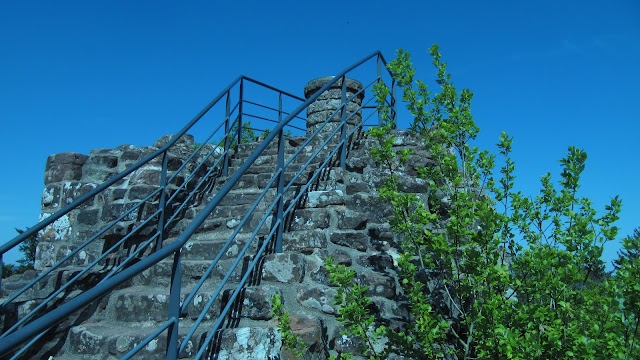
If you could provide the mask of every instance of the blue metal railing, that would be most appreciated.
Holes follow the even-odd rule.
[[[86,305],[107,294],[120,285],[163,260],[173,257],[167,321],[127,354],[127,359],[167,330],[167,358],[175,359],[203,323],[205,316],[221,293],[243,257],[247,255],[259,232],[271,218],[270,230],[256,250],[233,292],[199,348],[196,358],[203,356],[253,270],[261,260],[270,244],[276,252],[281,252],[283,245],[284,222],[312,184],[330,165],[332,159],[338,159],[344,168],[350,138],[365,125],[366,120],[376,113],[371,99],[364,101],[357,110],[349,113],[345,105],[359,96],[364,97],[364,91],[383,79],[382,69],[386,63],[380,52],[375,52],[340,73],[305,101],[293,95],[246,77],[240,77],[227,87],[188,124],[166,144],[127,169],[47,218],[0,248],[0,256],[65,215],[85,202],[152,161],[161,157],[162,171],[160,186],[136,205],[122,214],[29,284],[11,296],[1,306],[6,306],[64,264],[90,243],[99,239],[111,228],[150,201],[158,201],[158,208],[103,254],[73,277],[71,281],[54,291],[33,311],[0,336],[0,354],[7,354],[21,344],[41,335],[51,327]],[[277,164],[271,178],[199,280],[181,304],[180,297],[182,285],[182,248],[201,226],[247,171],[274,141],[277,142]],[[172,243],[163,244],[168,225],[173,223],[181,212],[207,187],[206,182],[218,175],[229,176],[229,161],[232,149],[243,143],[242,132],[249,127],[243,125],[243,117],[278,123],[273,129],[263,128],[262,140],[240,166],[228,178],[204,207]],[[174,184],[179,174],[203,152],[207,150],[205,146],[200,147],[171,175],[166,168],[170,150],[200,119],[224,98],[224,119],[204,141],[209,144],[220,129],[224,129],[224,136],[205,155],[201,155],[193,171],[180,184]],[[239,232],[256,212],[258,205],[264,201],[265,210],[256,226],[205,306],[178,347],[178,334],[181,317]],[[157,230],[121,263],[104,273],[99,283],[54,309],[45,309],[47,304],[110,254],[117,250],[127,239],[145,226],[156,226]],[[304,119],[300,114],[322,94],[341,82],[341,105],[309,136],[289,159],[285,159],[285,129],[302,132],[303,128],[294,124],[295,119]],[[347,97],[346,75],[371,60],[376,61],[377,71],[373,79],[356,94]],[[269,106],[245,99],[245,81],[278,93],[278,106]],[[304,147],[315,142],[315,151],[302,165],[295,161]],[[295,197],[287,195],[305,171],[311,174]],[[373,110],[367,117],[351,128],[347,125],[353,116],[365,109]],[[246,112],[249,107],[260,108],[278,113],[276,119]],[[303,103],[291,111],[283,109],[283,96]],[[172,204],[178,195],[186,193],[185,199],[169,215],[166,204]],[[207,171],[190,191],[186,190],[200,168]],[[324,130],[332,118],[340,114],[340,125],[331,131]],[[269,202],[265,200],[271,187],[275,187],[275,197]],[[238,85],[238,101],[232,103],[232,89]],[[285,183],[285,175],[293,171],[293,177]],[[321,132],[327,134],[322,142],[317,139]],[[390,98],[388,103],[393,107],[396,99]],[[154,252],[148,251],[154,243]],[[392,80],[388,86],[393,88]]]

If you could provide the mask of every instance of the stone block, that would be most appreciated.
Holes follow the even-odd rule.
[[[325,285],[329,285],[329,281],[326,268],[324,266],[327,255],[327,251],[317,251],[310,255],[306,256],[305,261],[305,272],[306,280],[316,283]]]
[[[308,192],[306,204],[306,208],[319,208],[326,207],[330,205],[344,205],[345,203],[344,193],[340,190],[331,190],[327,191],[312,191]]]
[[[386,223],[389,219],[391,215],[391,206],[379,199],[377,195],[366,193],[358,193],[346,197],[344,203],[347,208],[353,209],[357,209],[366,214],[370,222],[381,223]]]
[[[55,182],[70,181],[76,181],[81,179],[82,175],[82,166],[86,163],[88,156],[79,153],[71,152],[66,152],[52,155],[48,157],[45,169],[45,185],[47,185]]]
[[[135,186],[131,186],[128,192],[128,199],[131,200],[142,200],[158,188],[154,186],[144,185],[133,185]]]
[[[279,358],[282,345],[281,335],[276,328],[255,328],[243,327],[234,329],[227,329],[222,332],[220,343],[220,350],[217,355],[217,359],[234,360],[259,359],[275,359]]]
[[[47,226],[42,230],[38,232],[38,241],[57,241],[68,240],[71,234],[72,229],[71,225],[75,222],[75,218],[72,213],[62,216],[52,223]],[[44,213],[40,217],[40,222],[51,215]]]
[[[390,255],[383,253],[377,254],[370,254],[359,257],[359,263],[378,272],[385,272],[389,270],[394,268],[394,263],[393,259]]]
[[[322,322],[319,318],[313,316],[292,314],[289,319],[290,321],[290,326],[293,333],[299,335],[306,346],[308,352],[315,353],[319,353],[324,352],[324,341],[323,336],[324,330]]]
[[[93,151],[91,152],[87,161],[87,165],[88,163],[104,167],[111,169],[116,168],[118,164],[118,157],[112,154],[106,153],[102,153],[98,150],[99,151]]]
[[[135,184],[139,184],[152,185],[159,186],[160,182],[161,174],[161,169],[147,165],[133,172],[130,176],[129,182],[131,185]]]
[[[114,201],[117,200],[123,200],[127,192],[127,189],[125,188],[116,188],[111,191],[111,196]]]
[[[370,296],[379,296],[391,299],[396,296],[396,282],[392,277],[371,272],[365,272],[357,275],[357,280],[356,280],[359,284],[368,286],[368,289],[365,295]]]
[[[290,222],[289,227],[289,231],[305,231],[319,229],[326,229],[329,225],[329,216],[326,208],[322,208],[318,209],[300,209],[296,210]]]
[[[333,307],[334,299],[336,295],[336,290],[327,286],[305,285],[298,288],[296,298],[299,304],[305,307],[317,310],[327,314],[334,314],[337,312]]]
[[[320,230],[318,231],[307,231],[291,232],[285,233],[285,237],[283,241],[283,247],[286,252],[299,252],[305,254],[311,254],[316,249],[325,249],[327,246],[327,238],[325,232]]]
[[[304,276],[304,260],[303,255],[292,253],[281,253],[279,254],[271,254],[265,257],[264,264],[262,268],[262,279],[266,281],[274,281],[284,283],[290,283],[301,282]]]
[[[111,204],[106,204],[103,208],[101,216],[101,220],[107,222],[115,220],[127,211],[137,205],[133,203],[113,203]],[[132,221],[136,219],[138,209],[131,212],[121,220],[128,221]]]
[[[366,228],[368,222],[368,218],[365,214],[348,210],[337,211],[338,220],[337,225],[338,229],[345,230],[362,230]]]
[[[42,198],[42,206],[44,210],[48,208],[54,210],[59,207],[60,207],[61,203],[61,188],[60,184],[54,184],[50,185],[47,185],[43,191]]]
[[[274,295],[279,294],[281,295],[281,291],[275,286],[271,285],[262,285],[260,286],[254,286],[246,288],[244,295],[241,315],[255,320],[270,320],[273,316],[271,299]]]
[[[367,251],[369,244],[369,238],[366,233],[358,231],[353,231],[349,232],[334,232],[330,234],[330,241],[335,244],[348,247],[362,252]]]
[[[364,192],[367,193],[371,191],[370,187],[367,183],[363,182],[357,182],[346,185],[346,194],[348,195],[352,195],[358,193]]]
[[[79,212],[76,219],[79,224],[92,226],[97,224],[100,220],[100,209],[84,209]]]
[[[89,183],[73,181],[74,182],[65,182],[62,187],[62,191],[60,205],[64,206],[69,204],[81,196],[89,192],[94,189],[97,185],[93,183]],[[90,206],[94,204],[94,199],[90,198],[82,204],[85,206]]]

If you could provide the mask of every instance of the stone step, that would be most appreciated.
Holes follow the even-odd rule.
[[[153,322],[162,323],[168,319],[169,290],[165,288],[142,286],[135,286],[126,289],[117,291],[110,297],[106,310],[109,318],[121,322]],[[268,320],[272,318],[271,309],[271,297],[277,294],[282,294],[276,285],[268,284],[254,286],[249,286],[242,290],[237,300],[239,316],[255,320]],[[185,313],[181,314],[182,318],[194,320],[198,318],[211,298],[216,288],[215,286],[207,286],[200,289],[187,308]],[[228,284],[216,298],[210,308],[206,310],[205,320],[215,320],[222,309],[221,304],[226,305],[228,298],[235,289],[235,284]],[[184,289],[181,293],[181,304],[185,300],[191,289]]]
[[[227,241],[228,237],[226,236],[216,240],[189,240],[182,249],[182,255],[184,260],[213,260],[218,254],[222,250],[223,246]],[[238,255],[239,251],[246,245],[248,236],[239,234],[231,243],[223,253],[222,259],[235,259]],[[257,246],[257,238],[249,248],[250,253],[254,253]]]
[[[89,322],[71,328],[68,335],[64,353],[55,355],[55,359],[116,359],[120,358],[142,341],[148,335],[154,331],[159,324],[154,322],[135,323]],[[218,338],[214,337],[212,344],[206,351],[205,358],[210,358],[217,352],[217,358],[224,359],[266,359],[279,357],[281,348],[281,338],[278,330],[268,323],[260,323],[253,321],[242,321],[246,325],[240,327],[222,330]],[[146,360],[165,359],[167,336],[166,330],[136,354],[133,358]],[[208,330],[213,324],[210,320],[202,323],[190,339],[185,349],[179,354],[178,358],[194,358],[208,334]],[[185,339],[193,321],[180,320],[179,344]]]
[[[238,216],[226,217],[218,217],[206,220],[196,231],[192,238],[195,239],[218,240],[226,240],[231,234],[240,224],[245,215],[244,213]],[[252,233],[258,226],[264,216],[263,212],[256,211],[254,214],[252,214],[242,227],[239,234],[248,235]],[[188,219],[182,219],[176,226],[172,228],[168,235],[170,239],[178,237],[188,226],[192,220]],[[271,215],[268,215],[258,233],[258,236],[268,235],[271,224]]]
[[[70,329],[67,339],[67,347],[64,355],[69,358],[92,359],[100,358],[105,359],[113,359],[120,358],[142,341],[147,336],[154,331],[158,325],[154,323],[139,323],[121,324],[97,322],[95,323],[85,323]],[[167,335],[166,331],[153,340],[134,356],[134,358],[146,360],[165,359]],[[196,354],[200,337],[204,330],[200,330],[189,340],[190,344],[179,354],[179,358],[191,358]],[[187,328],[180,328],[180,340],[184,339],[188,330]]]
[[[304,255],[294,253],[266,254],[258,270],[254,270],[254,280],[262,279],[264,281],[270,281],[284,283],[293,283],[302,281],[304,276]],[[138,285],[164,287],[170,287],[173,259],[165,259],[139,275],[132,284]],[[211,264],[211,260],[182,260],[181,264],[182,278],[182,286],[187,288],[200,280]],[[217,263],[204,283],[207,286],[217,286],[229,270],[235,259],[222,259]],[[242,258],[229,277],[228,282],[239,282],[244,274],[244,269],[252,260],[252,250]]]
[[[170,286],[173,259],[165,259],[143,273],[136,284],[153,285],[161,287],[166,287]],[[211,260],[183,260],[181,264],[183,288],[192,285],[199,281],[211,263]],[[213,286],[217,285],[220,280],[222,280],[226,273],[233,263],[234,259],[225,259],[219,261],[207,279],[205,284]],[[235,283],[240,280],[242,276],[242,268],[245,260],[241,260],[228,280]]]

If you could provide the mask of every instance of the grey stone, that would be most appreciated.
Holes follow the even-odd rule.
[[[287,235],[283,245],[284,250],[288,252],[299,252],[305,254],[311,254],[316,249],[325,249],[327,246],[327,238],[325,232],[316,230],[317,231],[300,231],[289,233]]]
[[[223,331],[220,346],[220,350],[216,359],[223,360],[275,360],[279,359],[280,350],[282,346],[282,340],[279,332],[273,328],[255,328],[244,327],[235,329],[228,329]]]
[[[61,186],[58,184],[53,184],[51,185],[47,185],[44,190],[42,196],[42,208],[55,208],[60,207],[61,201]]]
[[[329,82],[334,79],[333,75],[332,76],[319,78],[309,81],[305,87],[304,92],[305,96],[307,99]],[[362,83],[354,79],[346,78],[346,88],[351,91],[355,93],[362,89],[363,87]],[[330,90],[337,89],[341,89],[343,84],[342,79],[338,79],[334,84],[329,87]],[[363,98],[365,93],[361,93]],[[338,97],[341,95],[337,95]]]
[[[368,217],[362,213],[358,212],[344,210],[337,212],[338,220],[337,225],[338,229],[347,230],[361,230],[366,228],[368,221]]]
[[[156,187],[146,185],[133,185],[129,190],[128,195],[128,199],[131,200],[142,200],[158,188]]]
[[[348,195],[352,195],[356,193],[365,192],[369,192],[370,188],[368,184],[364,182],[355,182],[357,183],[352,183],[347,185],[346,188],[346,194]]]
[[[298,288],[296,298],[299,304],[305,307],[318,310],[327,313],[331,314],[335,313],[335,309],[332,307],[336,293],[336,290],[328,287],[328,286],[305,285]]]
[[[280,254],[272,254],[265,257],[265,261],[262,270],[262,279],[268,281],[274,281],[284,283],[288,283],[301,282],[304,275],[304,260],[302,255],[293,253],[282,253]]]
[[[117,167],[118,163],[118,157],[111,154],[97,153],[94,151],[92,151],[89,156],[87,163],[89,163],[108,168],[113,168]]]
[[[157,168],[153,168],[152,166],[145,166],[137,170],[132,173],[129,181],[131,185],[138,184],[153,185],[158,186],[160,185],[161,169]]]
[[[55,182],[68,181],[76,181],[81,179],[82,175],[82,167],[88,159],[88,156],[79,153],[71,152],[59,153],[48,157],[45,169],[45,185],[47,185]]]
[[[359,262],[363,265],[372,269],[378,272],[386,272],[386,271],[394,268],[394,263],[393,259],[390,255],[382,253],[374,254],[361,256]]]
[[[293,333],[299,336],[306,346],[305,352],[319,354],[324,352],[324,341],[323,337],[324,329],[323,325],[320,319],[313,316],[292,314],[289,319],[290,321],[290,326]]]
[[[322,208],[320,209],[302,209],[296,210],[291,220],[289,228],[290,231],[301,231],[319,229],[326,229],[329,225],[329,219],[328,212],[326,208]]]
[[[88,183],[72,181],[63,183],[62,190],[61,201],[60,199],[61,205],[67,205],[69,204],[81,196],[93,190],[97,185],[93,183]],[[85,201],[84,206],[90,206],[94,203],[92,198]]]
[[[101,209],[88,209],[86,210],[82,210],[82,211],[78,213],[77,218],[78,223],[86,225],[91,225],[89,226],[95,225],[99,222],[100,210]]]
[[[368,296],[381,296],[387,298],[393,298],[396,294],[396,282],[392,277],[371,272],[365,272],[357,275],[357,281],[362,285],[368,286],[368,290],[365,294]]]
[[[351,209],[358,209],[366,214],[367,217],[370,222],[381,223],[386,223],[391,215],[391,209],[390,205],[385,203],[376,195],[368,193],[358,193],[346,197],[344,205]]]
[[[281,291],[276,287],[272,285],[261,285],[263,286],[248,287],[245,291],[243,300],[242,315],[255,320],[268,320],[273,317],[272,310],[272,305],[271,298],[277,294],[281,295]]]
[[[310,191],[307,196],[307,200],[306,207],[311,208],[320,208],[325,207],[331,205],[342,205],[345,203],[344,196],[343,192],[339,190],[332,190],[328,191]]]
[[[368,249],[369,237],[365,233],[357,231],[352,231],[348,232],[335,232],[331,233],[330,237],[330,241],[335,244],[344,246],[349,247],[356,250],[364,252]]]
[[[111,192],[113,201],[114,200],[119,200],[124,199],[125,196],[127,192],[127,189],[125,188],[121,189],[113,189]]]

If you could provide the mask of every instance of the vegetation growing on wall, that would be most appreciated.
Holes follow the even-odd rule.
[[[11,264],[3,264],[2,275],[3,278],[16,274],[21,274],[28,270],[33,270],[34,268],[35,259],[37,244],[37,235],[33,235],[25,241],[19,245],[19,250],[22,254],[23,257],[17,260],[18,266]],[[22,234],[26,229],[24,230],[16,228],[17,234]]]
[[[616,196],[598,213],[590,200],[579,192],[581,175],[585,168],[587,153],[571,146],[561,162],[562,170],[556,181],[550,173],[542,177],[540,191],[532,197],[516,190],[513,161],[510,157],[513,140],[505,133],[500,134],[496,155],[471,145],[479,130],[471,115],[471,90],[456,90],[437,46],[430,48],[440,92],[432,93],[425,82],[414,79],[415,72],[408,53],[401,50],[389,67],[402,92],[403,99],[415,120],[410,130],[422,140],[437,166],[426,166],[418,172],[428,184],[429,203],[422,202],[415,195],[402,192],[397,180],[410,153],[393,149],[394,136],[390,124],[370,130],[370,134],[380,145],[372,150],[372,155],[388,174],[383,186],[377,189],[381,198],[393,208],[392,228],[400,240],[397,245],[401,254],[397,270],[412,317],[404,329],[388,329],[379,325],[366,306],[353,306],[356,302],[366,304],[365,288],[355,282],[355,273],[350,268],[329,263],[326,267],[333,284],[338,287],[339,320],[344,324],[345,335],[360,339],[360,354],[372,359],[383,359],[393,353],[413,358],[444,359],[565,359],[569,358],[640,359],[640,231],[626,238],[612,274],[606,274],[601,257],[604,245],[617,237],[616,225],[622,202]],[[380,100],[387,96],[388,90],[381,84],[375,89]],[[390,121],[389,109],[380,104],[379,110],[384,120]],[[343,359],[351,354],[339,354]]]

